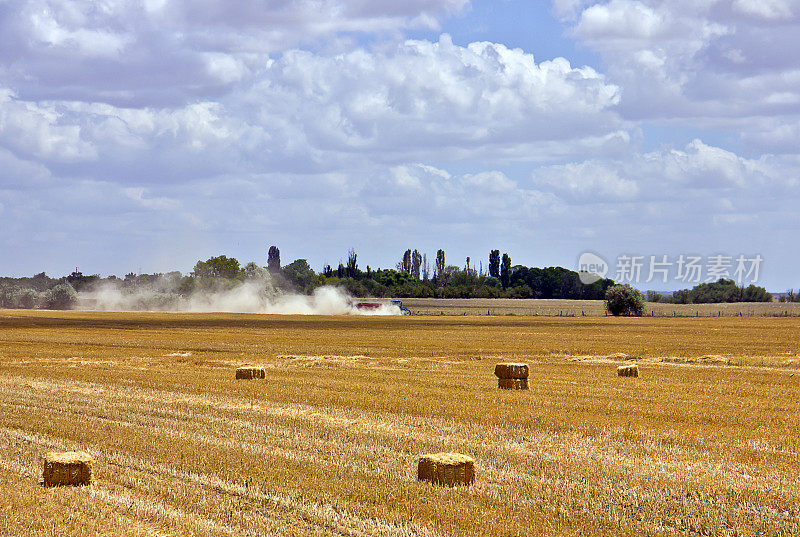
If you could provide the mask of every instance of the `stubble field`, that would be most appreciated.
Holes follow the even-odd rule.
[[[475,299],[405,298],[402,302],[415,314],[428,315],[553,316],[606,316],[605,301],[601,300],[531,299]],[[800,316],[800,303],[795,302],[785,303],[776,302],[758,303],[725,303],[675,304],[647,302],[645,306],[645,314],[664,317],[683,316],[715,317],[738,316]]]
[[[800,535],[800,318],[725,318],[345,317],[0,311],[0,535]],[[457,451],[475,457],[476,482],[472,487],[440,488],[415,481],[418,455],[434,451]],[[95,480],[90,487],[45,488],[40,484],[44,452],[52,450],[86,450],[95,457]],[[528,361],[531,375],[529,391],[499,391],[492,373],[496,361]],[[265,380],[234,381],[234,368],[248,362],[266,367]],[[641,378],[617,378],[615,368],[633,357],[640,364]]]

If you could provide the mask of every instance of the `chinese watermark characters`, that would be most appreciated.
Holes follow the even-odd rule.
[[[585,252],[578,258],[578,270],[581,281],[585,284],[591,284],[609,275],[618,283],[640,284],[645,283],[666,283],[671,280],[686,283],[698,284],[717,281],[724,278],[735,281],[738,285],[753,284],[758,281],[763,258],[760,254],[731,256],[720,254],[706,256],[681,254],[677,256],[659,255],[630,255],[624,254],[617,257],[614,269],[600,256],[591,252]]]

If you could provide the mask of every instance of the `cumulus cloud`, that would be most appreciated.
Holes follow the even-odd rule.
[[[712,128],[732,128],[741,117],[779,117],[800,113],[800,86],[798,79],[800,71],[800,13],[797,2],[788,0],[723,0],[658,2],[654,0],[612,0],[608,2],[554,2],[554,9],[572,24],[572,34],[603,55],[611,80],[625,88],[619,109],[626,117],[638,120],[654,120],[685,118]]]
[[[12,90],[0,87],[0,144],[17,151],[22,155],[50,161],[83,161],[96,157],[96,148],[89,142],[82,138],[80,126],[66,119],[57,105],[53,104],[40,105],[36,103],[23,101],[18,98]]]
[[[781,118],[769,118],[751,122],[747,129],[742,134],[742,141],[756,150],[769,152],[775,154],[797,154],[800,149],[800,117],[783,117]]]
[[[668,20],[663,14],[656,10],[639,2],[624,2],[617,0],[603,5],[599,4],[590,6],[582,12],[575,31],[576,35],[594,40],[606,40],[623,39],[628,40],[657,39],[667,36],[669,31]]]
[[[769,20],[774,20],[790,18],[797,13],[798,9],[797,1],[789,0],[734,0],[732,5],[733,11],[746,15]]]
[[[57,99],[101,101],[130,106],[178,105],[203,95],[218,94],[231,84],[246,78],[265,64],[271,54],[278,54],[298,46],[311,46],[337,39],[341,33],[393,34],[406,28],[437,28],[439,17],[458,12],[467,4],[467,0],[418,0],[410,2],[347,0],[260,1],[248,0],[238,2],[166,0],[140,2],[121,0],[99,3],[89,0],[7,0],[0,8],[0,33],[3,37],[3,46],[0,50],[0,75],[26,96],[36,99]]]
[[[578,203],[649,202],[657,200],[682,200],[696,203],[704,198],[709,201],[729,196],[733,199],[746,200],[748,196],[760,196],[768,204],[789,193],[795,182],[791,177],[795,165],[791,159],[775,157],[762,157],[758,159],[748,159],[726,150],[706,144],[696,138],[682,149],[663,148],[653,152],[633,154],[624,159],[591,160],[563,165],[544,166],[535,170],[532,176],[533,184],[543,190],[552,192]]]
[[[493,170],[470,174],[455,175],[433,166],[418,163],[401,165],[392,168],[386,173],[379,173],[366,185],[359,197],[365,200],[368,213],[375,218],[395,218],[400,215],[412,214],[419,218],[438,223],[463,224],[480,221],[490,226],[492,221],[504,225],[511,221],[518,220],[532,222],[559,209],[560,205],[556,197],[519,184],[502,172]]]
[[[631,139],[615,111],[620,91],[591,67],[574,68],[562,58],[537,63],[531,54],[494,43],[474,43],[464,47],[454,45],[446,34],[437,42],[411,40],[382,48],[357,48],[345,54],[326,55],[291,49],[220,98],[170,107],[134,107],[76,100],[26,101],[7,88],[0,93],[0,142],[19,154],[61,164],[60,170],[126,183],[184,182],[224,174],[251,174],[263,172],[328,173],[381,161],[387,165],[433,158],[446,161],[473,159],[514,160],[549,160],[579,153],[622,151]],[[242,77],[241,66],[212,57],[233,81]]]
[[[640,190],[636,178],[623,177],[618,169],[596,161],[585,161],[577,163],[569,163],[561,165],[546,166],[539,169],[534,173],[534,183],[545,189],[549,189],[573,202],[627,200],[635,198]]]
[[[446,34],[438,42],[408,41],[386,51],[358,49],[343,55],[323,56],[301,51],[290,52],[274,63],[247,93],[244,100],[264,117],[274,117],[281,111],[291,114],[294,124],[303,128],[303,136],[316,148],[352,152],[378,151],[390,157],[400,151],[423,151],[428,148],[454,152],[526,142],[578,138],[605,134],[621,126],[613,110],[619,98],[618,88],[606,82],[602,75],[587,67],[575,68],[562,58],[536,64],[532,55],[494,43],[473,43],[466,47],[455,46]]]

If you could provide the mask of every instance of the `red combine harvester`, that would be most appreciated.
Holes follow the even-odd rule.
[[[376,310],[384,306],[392,305],[398,307],[402,315],[409,315],[411,313],[407,307],[403,306],[401,300],[391,300],[390,304],[375,302],[360,302],[355,304],[355,307],[360,310]]]

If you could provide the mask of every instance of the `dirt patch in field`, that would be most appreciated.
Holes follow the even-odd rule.
[[[615,364],[623,362],[630,362],[634,361],[638,362],[649,361],[659,361],[656,359],[646,359],[639,356],[625,354],[623,353],[617,353],[609,355],[556,355],[553,357],[559,357],[571,362],[576,362]]]

